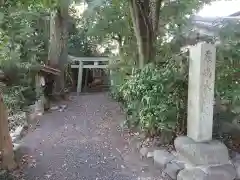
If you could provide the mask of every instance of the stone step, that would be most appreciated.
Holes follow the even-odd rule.
[[[236,177],[236,171],[233,165],[229,164],[225,164],[225,165],[212,166],[204,167],[198,167],[187,169],[180,171],[177,177],[177,180],[234,180]]]
[[[229,162],[229,156],[227,147],[222,143],[220,141],[214,140],[207,142],[203,142],[199,143],[194,141],[190,138],[186,136],[180,136],[182,137],[177,137],[174,142],[175,148],[177,152],[180,159],[194,166],[207,165],[224,164],[228,164]]]

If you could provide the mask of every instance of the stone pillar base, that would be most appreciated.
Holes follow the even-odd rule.
[[[214,140],[207,142],[196,142],[190,138],[186,136],[182,136],[175,139],[174,145],[177,152],[178,159],[186,163],[185,169],[179,172],[177,180],[216,180],[234,180],[236,177],[236,171],[234,167],[230,162],[229,158],[228,149],[224,144],[219,141]]]

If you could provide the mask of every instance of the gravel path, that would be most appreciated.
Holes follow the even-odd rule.
[[[41,117],[39,126],[34,131],[27,134],[23,141],[25,152],[28,156],[28,165],[24,170],[25,180],[162,180],[160,170],[158,170],[147,162],[141,161],[138,154],[131,150],[129,146],[127,137],[123,135],[118,125],[124,118],[117,103],[113,102],[105,93],[95,93],[93,94],[78,96],[72,96],[71,101],[65,102],[68,106],[64,112],[55,111],[51,113],[48,113]]]

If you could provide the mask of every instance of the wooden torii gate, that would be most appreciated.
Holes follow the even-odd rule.
[[[82,81],[83,69],[86,68],[94,69],[98,68],[103,69],[107,69],[110,59],[109,57],[78,57],[70,56],[69,54],[68,58],[71,63],[72,63],[71,68],[78,68],[78,76],[77,89],[77,93],[80,93],[82,88]],[[86,64],[86,62],[90,62],[94,63],[92,65]],[[103,63],[104,63],[104,65],[100,64]]]

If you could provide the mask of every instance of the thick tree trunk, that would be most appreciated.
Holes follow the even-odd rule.
[[[61,71],[60,76],[56,76],[55,81],[56,85],[55,89],[55,93],[59,95],[64,94],[65,78],[65,67],[67,63],[68,55],[68,50],[67,46],[68,40],[68,11],[69,3],[67,2],[62,2],[61,6],[60,7],[56,12],[52,12],[51,14],[50,25],[50,35],[49,56],[49,63],[51,67],[57,68]]]
[[[134,0],[130,0],[130,10],[133,23],[133,25],[136,37],[138,46],[139,60],[139,67],[141,68],[146,64],[155,60],[155,41],[158,29],[159,17],[161,2],[163,1],[159,0],[146,1]]]
[[[8,121],[6,109],[3,100],[1,92],[0,95],[0,169],[6,169],[11,170],[15,168],[16,168],[16,162],[15,164],[14,157],[13,146],[11,137],[9,133],[8,125]]]

